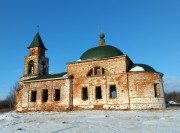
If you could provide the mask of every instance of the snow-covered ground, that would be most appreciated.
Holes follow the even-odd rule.
[[[60,112],[39,112],[21,113],[11,112],[0,114],[0,132],[3,133],[180,133],[180,110],[170,109],[172,110],[168,110],[134,111],[82,111]]]

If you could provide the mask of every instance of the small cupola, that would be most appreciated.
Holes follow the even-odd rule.
[[[105,41],[104,37],[105,39],[105,34],[102,33],[98,36],[100,37],[99,46],[105,46]]]

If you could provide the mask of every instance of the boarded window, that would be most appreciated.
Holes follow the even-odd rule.
[[[38,91],[31,91],[31,102],[36,102],[37,92]]]
[[[42,100],[43,102],[47,102],[48,98],[48,90],[46,89],[44,89],[42,93]]]
[[[82,90],[82,100],[87,100],[88,98],[88,92],[87,87],[83,87]]]
[[[97,86],[99,87],[96,87],[96,99],[101,99],[102,97],[101,86]]]
[[[159,83],[155,83],[154,86],[154,91],[155,97],[160,97],[160,84]]]
[[[116,98],[117,94],[116,93],[116,86],[114,85],[110,85],[110,98]]]
[[[61,100],[60,99],[60,89],[55,89],[55,96],[54,100],[57,101]]]

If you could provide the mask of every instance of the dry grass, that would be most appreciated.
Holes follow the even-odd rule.
[[[4,109],[0,109],[0,113],[4,113],[8,112],[13,111],[13,109],[7,108],[2,108]]]

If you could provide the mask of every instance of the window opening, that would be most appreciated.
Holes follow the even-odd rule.
[[[34,62],[31,60],[28,65],[28,74],[34,74]]]
[[[116,86],[114,85],[110,85],[110,98],[116,98],[117,94],[116,93]]]
[[[106,73],[106,69],[99,67],[95,67],[91,69],[90,69],[88,73],[87,72],[87,76],[94,76],[97,75],[95,76],[101,75],[105,75]]]
[[[102,97],[101,86],[97,86],[99,87],[96,87],[96,99],[101,99]]]
[[[100,75],[100,67],[96,67],[94,68],[95,70],[95,75]]]
[[[31,91],[31,102],[36,102],[37,92],[38,91]]]
[[[105,69],[103,67],[102,69],[102,75],[106,74],[105,73]]]
[[[87,87],[83,87],[82,90],[82,100],[87,100],[88,98],[88,92]]]
[[[59,101],[60,99],[60,89],[55,89],[55,101]]]
[[[47,102],[48,98],[48,90],[46,89],[44,89],[42,95],[42,100],[43,102]]]
[[[88,72],[87,76],[92,76],[93,74],[93,69],[92,69]]]
[[[44,76],[46,73],[46,65],[44,61],[42,61],[41,66],[41,71]]]
[[[160,87],[159,83],[155,83],[154,85],[154,89],[155,97],[160,97]]]

